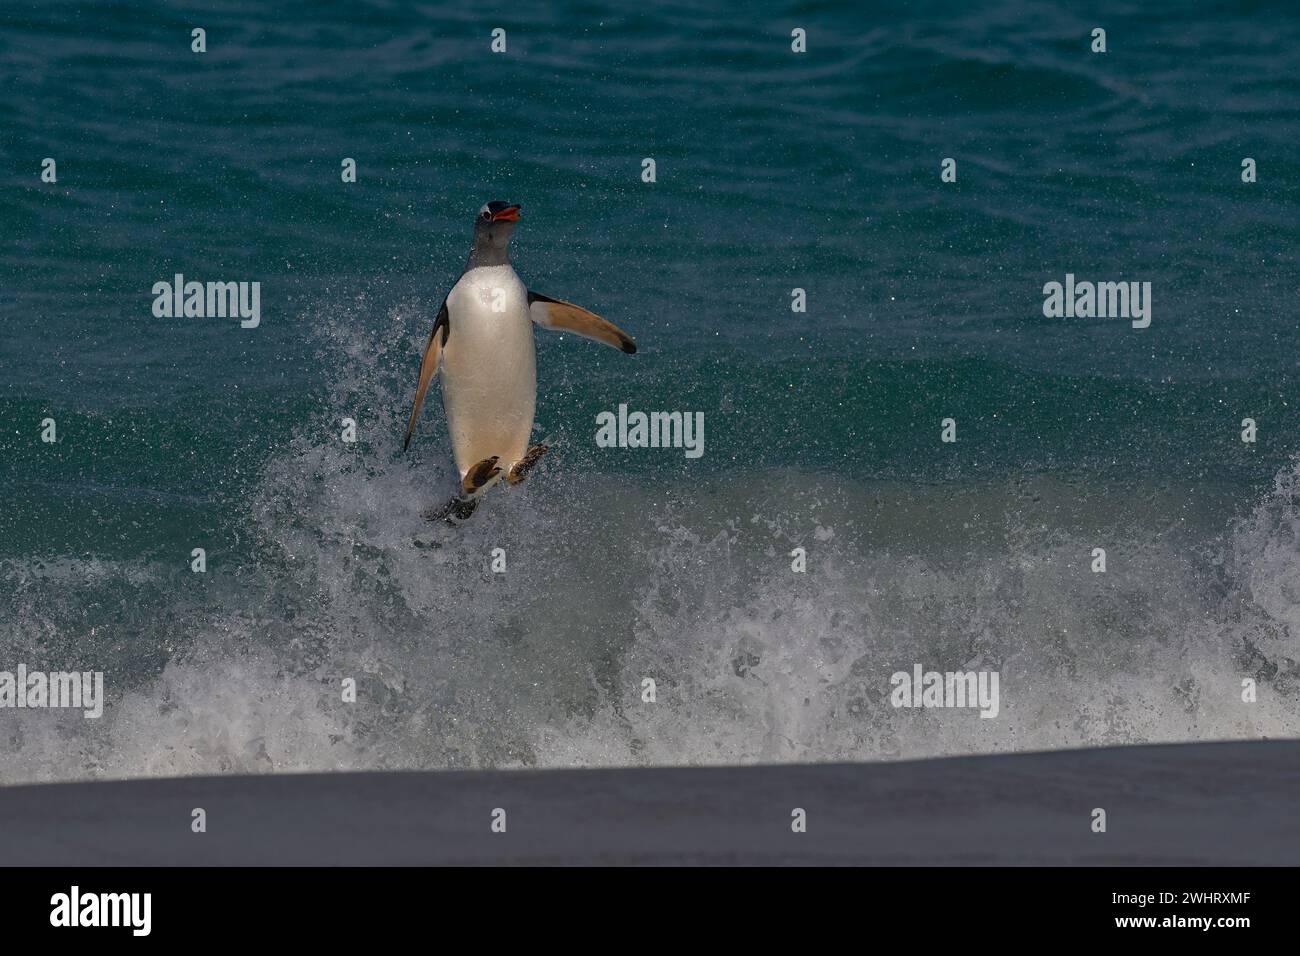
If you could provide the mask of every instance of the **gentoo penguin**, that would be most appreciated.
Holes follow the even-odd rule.
[[[575,305],[527,290],[509,262],[509,240],[519,219],[520,205],[493,200],[481,207],[475,220],[473,244],[464,270],[441,307],[423,353],[413,405],[405,435],[404,450],[408,447],[425,394],[435,372],[440,372],[443,401],[456,464],[460,474],[462,494],[428,517],[434,519],[467,518],[475,509],[480,495],[503,475],[511,485],[522,480],[546,451],[546,445],[528,445],[533,423],[536,392],[535,348],[532,325],[572,332],[635,354],[634,339],[610,322]]]

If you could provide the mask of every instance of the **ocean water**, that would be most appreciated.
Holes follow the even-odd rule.
[[[1128,743],[1300,736],[1300,335],[1294,305],[1300,289],[1300,16],[1286,5],[1123,3],[1087,13],[1057,3],[769,4],[419,4],[78,4],[0,5],[0,670],[103,670],[108,701],[101,719],[48,710],[0,710],[0,782],[225,772],[870,760]],[[524,204],[513,260],[529,287],[595,309],[637,337],[636,356],[539,330],[537,436],[553,448],[526,484],[496,491],[461,528],[429,527],[419,512],[445,499],[454,474],[436,385],[408,454],[400,447],[421,346],[465,255],[478,206],[497,198]],[[889,675],[914,666],[999,672],[1000,714],[891,707]],[[188,279],[261,282],[261,326],[243,330],[235,319],[153,317],[151,287],[179,272]],[[618,406],[705,414],[705,451],[597,448],[595,416]],[[1043,317],[1043,285],[1070,274],[1094,281],[1150,281],[1153,321]],[[190,52],[191,28],[207,30],[207,53]],[[341,182],[341,158],[357,159],[358,182]],[[1107,29],[1107,53],[1088,50],[1095,26]],[[359,442],[341,442],[342,418],[357,421]],[[940,182],[943,158],[957,159],[957,182]],[[1242,158],[1257,160],[1258,182],[1242,183]],[[807,53],[790,51],[792,29],[807,30]],[[40,181],[43,158],[57,160],[57,183]],[[58,442],[41,442],[43,419],[56,419]],[[490,52],[495,27],[507,30],[507,52]],[[958,441],[940,442],[940,421],[951,416]],[[202,547],[208,571],[191,573],[190,551]]]

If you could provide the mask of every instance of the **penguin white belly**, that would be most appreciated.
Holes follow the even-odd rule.
[[[456,464],[462,478],[475,463],[496,455],[503,473],[525,454],[531,434],[536,400],[535,348],[526,288],[510,265],[477,267],[465,273],[447,297],[449,332],[442,354],[440,378],[442,395]]]

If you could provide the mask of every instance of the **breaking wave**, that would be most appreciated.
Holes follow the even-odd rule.
[[[104,669],[109,703],[98,721],[65,711],[7,710],[0,739],[0,778],[4,783],[95,777],[331,770],[868,760],[1149,742],[1294,736],[1300,733],[1300,461],[1290,463],[1244,515],[1186,519],[1168,488],[1140,497],[1139,521],[1122,513],[1133,491],[1040,475],[964,486],[888,483],[780,468],[721,469],[698,481],[605,472],[581,422],[542,423],[556,448],[528,483],[492,494],[472,520],[457,529],[427,526],[419,512],[448,491],[447,449],[435,411],[413,456],[399,453],[410,363],[421,337],[418,302],[389,312],[387,335],[354,332],[345,312],[319,321],[324,403],[287,446],[271,451],[252,494],[236,503],[229,547],[214,550],[204,577],[149,559],[8,558],[0,575],[13,603],[0,625],[1,668]],[[985,721],[975,711],[894,709],[888,677],[917,663],[936,670],[992,669],[1001,673],[1001,715]],[[337,423],[347,415],[359,421],[359,443],[340,442]],[[1107,573],[1090,570],[1094,547],[1107,549]],[[806,549],[807,573],[792,571],[792,550]],[[1257,681],[1258,700],[1242,702],[1244,679]],[[507,572],[492,572],[494,549],[503,549]],[[356,681],[356,703],[342,700],[346,679]],[[655,683],[654,703],[642,699],[647,678]]]

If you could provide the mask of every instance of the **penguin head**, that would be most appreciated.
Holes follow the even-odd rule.
[[[508,243],[519,217],[520,206],[502,201],[491,201],[481,207],[475,221],[475,243],[479,246],[486,246],[504,249]]]

